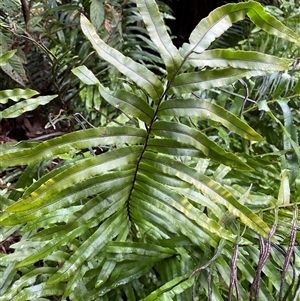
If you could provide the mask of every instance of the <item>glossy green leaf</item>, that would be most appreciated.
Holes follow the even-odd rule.
[[[86,66],[82,65],[72,69],[72,73],[78,77],[81,81],[87,85],[96,85],[100,84],[99,80],[96,77],[91,70],[89,70]]]
[[[194,278],[188,278],[189,275],[185,275],[183,276],[179,276],[168,282],[150,294],[150,295],[140,301],[164,301],[168,300],[169,301],[173,300],[173,297],[178,294],[184,291],[192,286],[194,282]]]
[[[148,164],[153,166],[161,172],[167,174],[174,175],[183,180],[193,185],[203,193],[218,203],[223,205],[232,213],[237,217],[239,217],[243,223],[258,233],[259,233],[265,237],[269,234],[269,229],[265,222],[257,215],[253,213],[250,209],[240,203],[224,188],[220,184],[203,174],[198,173],[193,169],[180,162],[171,159],[166,157],[162,158],[148,152],[145,155],[145,160]]]
[[[107,259],[109,260],[105,260],[105,262],[102,267],[101,271],[98,276],[97,278],[96,287],[98,287],[107,281],[111,275],[116,266],[117,263],[115,259]]]
[[[14,300],[14,298],[17,298],[16,295],[21,292],[23,288],[31,286],[36,283],[36,278],[41,274],[48,275],[46,276],[53,274],[57,269],[58,268],[46,267],[39,267],[41,268],[37,268],[30,272],[25,275],[18,280],[14,282],[14,283],[6,293],[5,299],[0,299],[3,300]]]
[[[100,29],[103,24],[105,15],[104,3],[104,0],[91,0],[90,7],[90,13],[91,21],[94,27],[98,30]]]
[[[0,298],[5,294],[7,290],[9,290],[13,282],[16,275],[17,271],[15,268],[15,263],[11,263],[5,264],[2,263],[1,265],[1,269],[0,276],[1,274],[0,287]],[[4,239],[1,238],[1,241],[5,240]]]
[[[118,261],[129,260],[138,260],[144,258],[148,261],[147,257],[155,261],[168,257],[175,255],[176,251],[172,249],[163,247],[156,245],[144,243],[128,242],[109,242],[103,250],[104,254],[103,255],[108,258],[113,258]],[[142,257],[139,255],[143,255]]]
[[[168,76],[170,79],[179,68],[182,62],[182,59],[177,48],[173,44],[171,39],[168,33],[161,14],[160,14],[158,6],[154,0],[137,0],[137,6],[142,16],[151,39],[155,44],[166,66],[168,72]]]
[[[81,18],[81,26],[84,33],[91,43],[97,52],[99,56],[116,67],[119,71],[125,75],[148,93],[156,103],[161,97],[163,92],[163,87],[157,76],[144,66],[134,61],[130,58],[125,56],[121,53],[115,49],[106,44],[97,34],[94,28],[87,18],[82,15]]]
[[[122,209],[128,195],[128,190],[127,192],[121,189],[120,192],[108,190],[112,193],[109,200],[97,199],[97,204],[95,199],[86,206],[83,209],[76,213],[77,220],[70,220],[66,226],[59,226],[52,228],[43,230],[39,237],[38,242],[41,247],[33,252],[32,251],[17,265],[21,267],[29,265],[42,259],[50,259],[54,252],[60,247],[68,244],[74,240],[74,238],[89,232],[89,228],[97,226],[103,221],[112,216]],[[32,245],[32,240],[28,240],[29,245]],[[102,198],[108,195],[105,193]],[[93,215],[97,213],[97,217]],[[25,241],[22,246],[26,244]],[[122,192],[124,196],[121,196]]]
[[[59,209],[55,211],[51,211],[50,213],[46,214],[45,213],[42,217],[36,218],[34,218],[31,222],[29,221],[22,230],[27,231],[32,231],[36,229],[36,230],[44,226],[46,226],[52,224],[68,222],[75,212],[79,210],[83,207],[81,206],[72,206],[67,209],[65,208]],[[23,222],[22,218],[20,218],[19,222]],[[11,222],[11,217],[10,220]]]
[[[247,2],[243,2],[236,4],[231,3],[218,8],[211,12],[208,17],[202,19],[192,32],[189,39],[190,45],[183,48],[186,56],[196,51],[200,53],[207,49],[213,41],[227,30],[235,22],[245,19],[246,15],[256,25],[268,33],[293,42],[298,43],[300,40],[298,35],[292,30],[288,28],[275,18],[266,12],[261,4],[253,1],[249,1]]]
[[[288,205],[290,202],[290,190],[289,179],[290,171],[288,170],[283,170],[281,173],[281,180],[278,197],[278,205]]]
[[[19,191],[18,188],[23,189],[30,186],[32,183],[32,179],[37,178],[38,176],[38,170],[40,166],[40,162],[35,162],[35,163],[28,165],[18,179],[17,183],[15,185],[16,190],[12,190],[9,195],[9,196],[12,200],[16,201],[23,196],[24,196],[24,192],[23,191]]]
[[[35,147],[28,149],[13,149],[8,149],[0,154],[0,160],[3,160],[3,165],[8,166],[12,166],[24,164],[28,164],[32,162],[56,156],[60,154],[67,153],[73,150],[78,150],[89,147],[99,147],[107,145],[113,145],[117,144],[121,145],[129,142],[133,144],[137,143],[141,143],[145,140],[146,132],[141,129],[132,128],[124,126],[126,127],[123,127],[94,128],[75,132],[58,137],[52,139],[41,143]]]
[[[190,145],[169,139],[164,139],[161,137],[158,139],[154,139],[156,138],[149,139],[148,146],[148,150],[150,150],[161,153],[168,154],[175,156],[186,156],[197,157],[201,157],[202,155],[201,151],[194,147]]]
[[[50,95],[48,96],[40,96],[36,98],[32,98],[21,101],[15,104],[0,112],[0,121],[4,118],[14,118],[19,116],[26,112],[31,111],[37,108],[38,106],[48,104],[49,102],[57,97],[57,95]]]
[[[257,52],[225,49],[214,49],[212,50],[207,50],[201,53],[193,53],[187,58],[187,62],[194,67],[198,67],[202,68],[206,66],[207,67],[218,68],[226,68],[230,67],[237,68],[257,70],[272,71],[280,71],[287,70],[292,60],[288,59],[283,59],[273,56]]]
[[[166,214],[173,215],[174,219],[177,219],[178,221],[182,220],[185,228],[187,229],[191,226],[191,233],[193,228],[191,223],[195,223],[200,226],[203,232],[201,237],[203,240],[203,236],[207,235],[207,231],[216,234],[220,237],[228,240],[235,241],[236,237],[213,220],[209,218],[190,203],[188,199],[184,198],[174,191],[159,184],[144,176],[138,175],[139,183],[136,187],[137,193],[135,190],[133,195],[147,193],[155,200],[159,200],[161,202],[155,206],[160,209]],[[217,242],[211,237],[212,242],[210,243],[215,245]],[[147,200],[147,204],[151,203],[155,205],[153,201]],[[189,219],[184,222],[182,215]],[[140,202],[136,201],[134,203],[143,206]],[[192,240],[195,239],[191,236],[187,236]],[[184,231],[180,226],[182,232],[184,233],[185,229]]]
[[[24,87],[25,87],[28,80],[26,74],[26,72],[24,68],[23,63],[20,58],[16,55],[15,55],[10,58],[9,62],[1,67],[0,68],[13,80],[20,85]]]
[[[128,92],[124,90],[118,90],[112,93],[107,91],[108,90],[101,87],[98,88],[102,96],[105,100],[116,108],[122,111],[131,116],[136,117],[149,124],[154,116],[154,110],[140,97],[132,93]]]
[[[265,100],[263,100],[258,103],[258,108],[261,110],[265,111],[272,119],[278,123],[281,128],[283,132],[286,136],[288,140],[292,147],[292,148],[296,155],[299,161],[300,159],[300,150],[298,145],[294,140],[291,135],[288,128],[285,127],[277,117],[273,114]]]
[[[176,76],[172,82],[170,92],[168,93],[174,93],[178,95],[181,95],[185,93],[189,93],[212,88],[215,87],[220,87],[228,85],[241,78],[251,76],[257,76],[266,74],[266,71],[250,70],[235,68],[227,68],[225,69],[207,70],[203,71],[195,72],[184,73]]]
[[[9,62],[10,58],[12,58],[16,52],[18,50],[11,50],[4,53],[5,54],[0,54],[0,67],[4,66],[5,65]]]
[[[81,269],[79,269],[71,276],[65,289],[65,291],[62,298],[67,298],[67,296],[70,296],[70,298],[73,298],[79,301],[84,301],[90,298],[90,296],[87,289],[86,284],[83,279],[85,274],[88,270],[88,268],[85,264]]]
[[[296,143],[294,144],[299,144],[298,141],[298,135],[297,128],[296,124],[293,123],[293,116],[292,111],[288,104],[289,100],[279,99],[278,98],[277,102],[280,106],[282,110],[284,117],[284,126],[286,131],[290,136],[290,138],[286,135],[283,136],[283,146],[284,150],[290,151],[291,150],[293,146],[292,147],[291,139]],[[290,181],[293,182],[295,181],[298,175],[299,169],[299,160],[296,153],[292,154],[286,154],[284,158],[287,164],[286,168],[290,169],[291,172],[290,177]],[[288,83],[285,83],[285,87],[286,85]]]
[[[99,92],[104,99],[109,103],[118,109],[132,116],[139,118],[143,121],[149,123],[154,116],[154,112],[152,108],[140,97],[135,94],[129,92],[124,90],[118,90],[113,92],[106,88],[102,85],[91,71],[84,66],[79,66],[71,71],[83,82],[88,85],[97,85],[99,89]]]
[[[110,240],[117,236],[118,232],[120,232],[122,228],[127,228],[127,222],[124,213],[120,214],[114,215],[101,224],[102,225],[78,248],[74,254],[72,254],[68,261],[64,263],[61,269],[48,280],[48,284],[58,283],[63,280],[68,279],[83,263],[87,259],[97,253],[107,244],[108,240]],[[118,231],[115,231],[117,227]]]
[[[69,217],[68,222],[72,224],[67,226],[67,233],[71,228],[80,226],[80,222],[86,223],[97,211],[97,207],[95,203],[104,198],[110,198],[106,201],[102,201],[100,205],[100,209],[115,201],[114,206],[110,205],[110,210],[107,209],[107,214],[119,204],[120,198],[119,192],[123,193],[122,197],[126,196],[132,182],[132,175],[127,175],[125,176],[119,173],[111,175],[106,175],[107,179],[103,179],[104,175],[83,181],[72,187],[67,188],[57,194],[57,198],[53,197],[50,197],[44,201],[42,206],[40,206],[38,212],[34,207],[31,211],[31,208],[24,212],[14,213],[8,217],[4,215],[0,223],[4,225],[15,225],[28,222],[24,229],[37,229],[39,221],[47,218],[49,223],[51,222],[51,218],[56,219],[63,218],[58,216],[60,210],[56,208],[61,208],[69,204],[69,199],[75,202],[83,198],[91,197],[98,192],[98,197],[97,197],[86,204],[81,210],[77,211],[71,216],[66,216],[65,223]],[[50,230],[43,232],[43,236],[52,236],[59,231],[62,236],[61,230],[54,228],[54,234]],[[116,185],[112,188],[109,188],[110,185]],[[50,213],[54,211],[54,216]],[[117,175],[121,178],[116,179]],[[54,192],[55,194],[55,187],[53,187]]]
[[[117,288],[121,288],[125,285],[131,287],[133,279],[142,277],[142,276],[147,274],[151,268],[151,262],[149,264],[146,260],[145,262],[140,262],[138,265],[134,262],[123,262],[117,265],[113,271],[108,282],[96,289],[99,292],[92,296],[92,298],[96,298],[97,295],[102,294],[108,293],[108,292]]]
[[[121,148],[114,151],[108,152],[102,155],[81,160],[81,161],[46,181],[46,182],[24,199],[5,209],[5,212],[21,212],[29,210],[34,210],[34,208],[40,208],[48,199],[52,195],[61,191],[86,179],[130,163],[135,163],[140,153],[142,147],[128,147],[126,148]]]
[[[159,121],[154,123],[152,130],[153,134],[163,137],[171,139],[176,141],[190,145],[200,150],[207,156],[232,167],[237,168],[244,170],[251,170],[251,167],[250,167],[233,154],[225,151],[215,143],[209,139],[204,134],[197,130],[182,124]]]
[[[62,295],[64,291],[65,287],[65,285],[61,283],[55,286],[50,286],[45,283],[45,282],[41,282],[43,283],[33,285],[22,289],[14,298],[13,300],[17,301],[32,300],[42,300],[39,298],[43,296],[56,295]],[[8,301],[13,299],[6,299],[6,297],[2,298],[4,299],[0,299],[2,301]]]
[[[173,99],[162,103],[158,112],[158,116],[196,116],[202,119],[210,119],[221,123],[231,131],[247,139],[252,140],[259,141],[263,139],[259,134],[255,132],[252,128],[239,118],[227,110],[210,101],[202,99],[195,100],[193,99]]]

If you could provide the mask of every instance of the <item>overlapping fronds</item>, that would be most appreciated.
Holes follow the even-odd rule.
[[[143,18],[151,40],[155,44],[165,66],[166,74],[160,76],[142,64],[123,54],[100,38],[95,28],[85,16],[81,15],[81,29],[100,57],[120,71],[127,79],[122,89],[114,90],[107,87],[85,66],[76,67],[72,72],[85,84],[95,87],[106,102],[120,110],[123,123],[79,131],[37,143],[4,144],[0,153],[1,164],[8,167],[22,165],[27,167],[12,193],[5,192],[1,197],[2,203],[0,222],[3,237],[16,231],[22,235],[21,241],[13,245],[14,253],[1,257],[4,273],[0,300],[41,300],[47,296],[54,295],[73,300],[189,300],[193,297],[206,298],[214,295],[214,300],[225,300],[229,297],[244,300],[250,295],[256,300],[276,300],[276,296],[290,289],[297,295],[291,261],[285,260],[284,280],[280,281],[280,272],[267,258],[277,263],[289,253],[279,247],[272,254],[271,245],[279,246],[288,236],[272,235],[277,226],[279,232],[290,231],[287,221],[299,218],[290,210],[279,211],[281,205],[293,207],[293,200],[289,197],[288,172],[279,176],[268,161],[251,161],[249,157],[226,151],[197,126],[197,121],[210,120],[217,123],[228,134],[233,133],[252,143],[260,142],[264,138],[243,120],[210,100],[199,98],[200,91],[230,84],[242,77],[257,76],[288,69],[290,60],[246,51],[208,50],[210,44],[235,22],[248,16],[255,24],[267,32],[295,42],[300,40],[297,35],[264,11],[262,6],[253,1],[227,5],[215,10],[197,26],[191,35],[190,42],[179,51],[173,45],[154,0],[137,0],[137,6]],[[280,185],[278,196],[270,199],[260,191],[252,191],[251,184],[260,185],[258,172],[265,174],[274,172],[274,182]],[[50,161],[61,163],[42,176],[38,177],[42,165]],[[231,178],[240,179],[245,177],[251,180],[228,184]],[[268,277],[267,281],[260,279],[261,271]],[[101,154],[97,156],[96,148],[101,148]],[[17,270],[22,273],[18,280]]]

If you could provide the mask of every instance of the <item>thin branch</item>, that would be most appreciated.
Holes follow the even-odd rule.
[[[295,281],[295,271],[293,268],[293,277],[292,282],[284,297],[282,297],[283,293],[283,288],[285,280],[285,277],[289,266],[291,262],[291,257],[292,257],[296,239],[297,229],[297,223],[298,213],[297,206],[295,206],[293,220],[292,229],[291,227],[290,241],[285,260],[283,267],[282,275],[281,279],[279,295],[279,301],[287,300],[286,299],[290,292]]]
[[[249,95],[249,91],[247,83],[242,79],[239,79],[239,81],[243,86],[245,89],[245,95],[242,107],[239,114],[239,118],[241,118],[244,111],[245,106],[248,100]]]
[[[265,265],[270,254],[271,248],[271,242],[272,238],[275,233],[277,225],[276,221],[270,230],[266,243],[265,243],[263,238],[261,236],[259,237],[260,249],[260,253],[258,265],[253,281],[251,286],[250,295],[250,300],[253,301],[258,301],[259,291],[260,287],[260,283],[261,273]]]
[[[233,293],[233,289],[235,288],[237,299],[239,301],[240,299],[240,294],[238,285],[237,272],[237,262],[239,243],[239,238],[236,243],[235,243],[232,260],[231,269],[230,280],[228,297],[228,301],[231,301],[232,299]]]

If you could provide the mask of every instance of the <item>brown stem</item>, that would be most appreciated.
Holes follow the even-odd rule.
[[[30,19],[30,10],[27,3],[27,0],[21,0],[22,8],[22,10],[26,27],[26,31],[28,28],[28,23]],[[29,51],[29,45],[27,40],[25,40],[25,44],[24,51],[25,55],[27,55]]]

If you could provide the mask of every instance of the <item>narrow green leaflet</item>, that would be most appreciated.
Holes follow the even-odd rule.
[[[189,93],[207,89],[219,87],[228,85],[241,78],[251,76],[259,76],[264,75],[267,73],[266,71],[250,70],[235,68],[227,68],[223,69],[207,70],[204,71],[185,73],[176,76],[172,82],[170,91],[168,91],[169,94],[173,93],[181,95],[185,93]]]
[[[155,0],[138,0],[137,3],[138,8],[143,18],[152,41],[154,42],[157,47],[160,54],[166,66],[168,73],[168,78],[172,77],[174,73],[178,70],[181,64],[182,59],[177,48],[173,44],[171,39],[168,33],[161,14]]]
[[[36,244],[40,245],[38,249],[34,249],[25,254],[24,258],[19,258],[18,266],[20,267],[29,265],[43,259],[48,259],[50,260],[53,255],[60,247],[68,244],[76,238],[85,235],[90,236],[90,228],[93,228],[108,218],[115,215],[119,211],[124,211],[124,205],[129,192],[129,190],[126,192],[122,190],[119,192],[115,191],[110,200],[104,200],[96,199],[77,213],[78,220],[71,221],[67,224],[46,229],[40,231],[40,235],[36,235],[26,241],[23,240],[21,248],[27,244],[30,246]],[[5,258],[11,261],[11,257],[15,257],[13,253]],[[69,254],[65,254],[64,258],[69,258]],[[94,210],[94,216],[92,213]]]
[[[259,110],[263,110],[263,111],[267,112],[268,115],[279,124],[283,132],[286,136],[291,145],[293,150],[297,156],[299,161],[300,159],[300,151],[299,146],[293,139],[289,131],[289,128],[284,126],[281,122],[272,112],[268,106],[267,102],[264,100],[262,100],[258,102],[258,106]]]
[[[109,242],[106,246],[103,251],[103,256],[107,258],[113,258],[118,261],[131,260],[141,260],[148,259],[146,260],[152,259],[151,260],[155,261],[176,255],[178,253],[173,249],[167,248],[157,245],[147,243],[133,242]]]
[[[86,179],[125,165],[131,163],[135,163],[141,151],[141,147],[137,146],[138,147],[132,147],[122,148],[105,153],[100,156],[93,157],[79,161],[76,165],[74,165],[46,181],[46,182],[28,196],[20,201],[5,209],[5,212],[22,212],[30,210],[34,210],[34,208],[39,208],[53,195],[69,187]]]
[[[57,95],[51,95],[47,96],[40,96],[36,98],[32,98],[25,100],[19,102],[15,104],[0,112],[0,121],[4,118],[14,118],[19,116],[26,112],[31,111],[38,107],[40,105],[44,105],[48,103],[57,97]]]
[[[255,214],[248,208],[242,204],[241,205],[232,194],[218,183],[205,175],[198,172],[182,163],[167,157],[158,156],[147,151],[144,155],[144,160],[150,165],[154,166],[155,168],[163,173],[174,175],[192,185],[197,189],[199,189],[203,194],[208,196],[216,202],[223,205],[232,213],[237,217],[239,217],[243,223],[266,238],[269,232],[269,228],[265,222],[257,215]]]
[[[177,141],[175,141],[171,139],[163,139],[160,137],[159,139],[153,138],[149,139],[147,150],[151,150],[156,152],[163,153],[175,156],[186,156],[197,157],[201,157],[202,155],[201,151],[200,151],[192,146],[185,143],[181,143]]]
[[[113,92],[103,86],[89,69],[84,66],[80,66],[73,69],[72,72],[83,82],[88,85],[97,85],[100,93],[103,98],[109,103],[127,114],[131,116],[136,117],[147,123],[150,122],[154,115],[154,110],[149,106],[147,102],[140,97],[135,94],[129,92],[125,90],[118,90]]]
[[[91,70],[89,70],[86,66],[82,65],[72,69],[72,73],[76,75],[81,81],[87,85],[99,85],[100,83],[98,79],[96,77]]]
[[[218,204],[216,203],[208,197],[202,194],[201,192],[194,190],[192,185],[191,184],[189,188],[185,188],[175,187],[175,190],[186,197],[187,198],[192,202],[200,205],[201,206],[206,207],[217,217],[221,217],[224,213],[223,208],[218,206]]]
[[[40,93],[36,91],[31,89],[24,89],[16,88],[12,90],[4,90],[0,91],[0,102],[1,104],[5,104],[7,103],[9,99],[15,102],[17,102],[21,99],[28,99]]]
[[[98,30],[100,29],[103,24],[105,15],[104,0],[91,0],[90,7],[90,13],[91,21],[94,27]]]
[[[155,74],[148,69],[144,66],[134,61],[130,58],[125,56],[121,53],[115,49],[106,44],[96,33],[95,29],[85,16],[81,15],[81,27],[83,32],[92,44],[94,48],[97,52],[99,56],[117,68],[121,73],[125,75],[148,93],[152,99],[156,102],[160,99],[163,93],[164,89],[162,84]]]
[[[210,119],[219,122],[226,127],[231,131],[247,139],[252,140],[259,141],[263,139],[260,135],[256,132],[247,124],[231,112],[216,104],[211,101],[206,100],[202,99],[173,99],[162,103],[160,107],[158,112],[158,116],[196,116],[202,119]]]
[[[104,99],[109,103],[127,114],[131,116],[136,117],[149,124],[154,116],[154,110],[140,97],[135,94],[128,92],[124,90],[118,90],[112,93],[108,93],[108,90],[103,87],[99,86],[99,91]]]
[[[119,292],[123,291],[123,287],[127,285],[130,289],[132,287],[132,283],[134,279],[138,279],[143,276],[148,274],[153,264],[154,263],[146,261],[144,262],[139,262],[139,265],[135,262],[130,261],[128,262],[123,262],[118,264],[112,272],[109,278],[109,280],[96,289],[97,293],[92,296],[92,300],[97,300],[97,297],[117,288],[120,288]],[[107,294],[105,300],[109,301],[115,298],[111,298],[109,297],[114,295]],[[127,299],[130,300],[132,299]]]
[[[76,237],[84,236],[85,235],[89,237],[91,234],[90,229],[98,225],[110,217],[120,213],[117,212],[125,211],[125,207],[124,205],[128,196],[129,190],[122,196],[120,194],[125,192],[121,189],[121,193],[116,193],[116,198],[111,201],[101,201],[95,204],[95,216],[91,216],[92,208],[88,208],[84,215],[78,221],[72,222],[64,226],[42,230],[40,236],[36,235],[24,242],[23,245],[27,244],[31,245],[38,244],[40,248],[31,250],[25,254],[25,256],[22,261],[21,252],[26,252],[25,250],[18,253],[20,257],[19,260],[18,267],[27,266],[43,259],[51,260],[51,258],[60,247],[70,244]],[[6,258],[9,259],[15,255],[12,254]],[[69,258],[68,254],[63,258]],[[88,217],[90,214],[90,220]]]
[[[44,301],[45,299],[38,297],[53,295],[62,295],[64,291],[65,287],[65,285],[61,283],[54,286],[52,286],[48,285],[44,282],[41,283],[32,285],[22,289],[13,299],[6,299],[6,296],[0,298],[1,301],[12,301],[10,300],[18,301],[31,300],[40,301]]]
[[[115,269],[117,262],[115,259],[106,259],[104,264],[102,266],[101,271],[98,276],[97,279],[96,285],[94,286],[98,287],[100,286],[108,280],[112,273]]]
[[[5,299],[0,299],[1,300],[16,300],[13,298],[17,298],[14,296],[16,295],[22,291],[22,289],[32,285],[36,283],[36,279],[39,275],[43,274],[48,276],[52,274],[57,271],[57,268],[49,267],[39,267],[29,272],[22,277],[18,280],[13,283],[13,284],[6,293],[5,295]]]
[[[1,55],[0,56],[0,67],[4,66],[5,65],[9,62],[10,58],[12,58],[14,54],[15,54],[17,50],[15,49],[13,50],[8,51]]]
[[[217,235],[221,238],[235,242],[236,238],[234,234],[222,227],[215,221],[207,217],[207,215],[200,211],[189,202],[188,199],[183,197],[173,190],[150,179],[141,175],[138,175],[138,185],[136,189],[139,190],[134,194],[140,195],[138,194],[148,193],[152,200],[147,200],[146,198],[142,198],[140,202],[136,201],[137,205],[145,201],[149,204],[153,203],[158,208],[167,214],[173,215],[174,219],[180,220],[186,229],[183,230],[181,225],[180,228],[183,234],[188,228],[193,233],[194,223],[198,225],[203,232],[201,236],[207,236],[213,233]],[[211,235],[211,245],[218,243]],[[193,236],[187,236],[193,241]],[[142,203],[140,207],[143,207]]]
[[[16,190],[12,190],[9,195],[9,196],[12,200],[16,201],[23,196],[24,196],[24,191],[20,190],[19,192],[18,188],[27,190],[26,188],[30,186],[32,184],[33,180],[33,179],[38,177],[38,171],[40,167],[40,162],[35,162],[35,163],[28,165],[23,171],[15,185]]]
[[[257,26],[262,29],[266,32],[277,37],[290,41],[294,43],[299,44],[300,38],[298,34],[293,30],[287,27],[281,22],[273,16],[267,13],[264,9],[262,5],[254,1],[249,1],[250,8],[248,8],[247,15],[252,22]]]
[[[251,168],[236,156],[232,153],[225,152],[220,146],[218,146],[215,142],[211,141],[208,137],[199,131],[182,124],[160,121],[155,122],[152,128],[152,133],[156,135],[171,139],[185,144],[190,145],[202,151],[206,156],[222,163],[230,166],[236,168],[243,170],[251,170]]]
[[[67,296],[70,296],[71,301],[73,299],[77,301],[83,301],[91,299],[90,296],[90,292],[87,290],[85,281],[84,280],[84,276],[85,274],[89,269],[88,265],[84,265],[74,273],[70,278],[64,292],[63,299],[67,299]]]
[[[0,299],[4,294],[11,286],[14,280],[17,273],[17,271],[15,268],[15,263],[9,263],[7,264],[1,263],[1,267],[2,271],[0,273],[1,277],[0,278]],[[1,239],[2,242],[5,238]],[[11,299],[12,298],[8,299],[11,300]],[[4,271],[3,269],[4,267]]]
[[[291,194],[289,182],[290,171],[285,169],[281,171],[281,180],[278,197],[278,205],[288,205],[290,202],[290,194]]]
[[[193,278],[189,278],[189,274],[185,274],[187,275],[177,277],[168,282],[162,286],[158,289],[154,291],[149,295],[145,298],[140,301],[171,301],[175,299],[173,299],[176,295],[181,293],[192,286],[195,280]]]
[[[0,67],[9,77],[22,86],[26,87],[26,82],[28,82],[28,81],[25,69],[24,68],[23,63],[19,57],[15,55],[11,57],[8,63],[1,67]]]
[[[170,206],[162,201],[162,199],[155,200],[154,197],[161,194],[152,187],[149,188],[151,193],[149,196],[149,192],[145,192],[141,187],[137,187],[132,196],[130,205],[132,208],[132,219],[138,227],[145,228],[142,232],[151,230],[157,235],[161,230],[162,237],[169,233],[175,233],[178,235],[184,235],[190,239],[195,244],[199,246],[209,245],[214,248],[217,244],[218,237],[214,234],[201,227],[185,216],[185,209],[182,213],[172,206]],[[146,224],[139,222],[143,219],[148,219]]]
[[[297,43],[300,41],[299,36],[292,30],[288,28],[275,18],[266,12],[261,4],[253,1],[246,2],[243,2],[236,4],[231,3],[218,8],[209,14],[209,16],[201,20],[191,34],[189,39],[190,45],[185,44],[183,48],[186,56],[194,52],[198,52],[200,53],[207,49],[213,41],[223,33],[236,22],[244,19],[247,15],[253,23],[268,33],[285,39]]]
[[[87,239],[83,243],[71,256],[55,274],[49,279],[47,283],[50,284],[58,283],[69,278],[76,270],[80,268],[84,261],[85,261],[92,256],[100,252],[102,248],[106,245],[108,241],[113,239],[115,237],[121,232],[123,228],[127,228],[127,219],[125,215],[126,211],[122,210],[122,211],[117,213],[113,215],[101,224],[95,232]]]
[[[280,71],[287,70],[290,64],[294,60],[288,59],[284,59],[274,56],[252,51],[233,50],[227,49],[215,49],[211,50],[207,50],[201,53],[192,53],[188,58],[186,62],[195,67],[202,67],[206,66],[214,68],[225,68],[229,67],[247,69],[270,71]]]
[[[102,208],[106,203],[110,207],[105,211],[108,213],[116,206],[121,198],[127,195],[132,183],[133,174],[126,177],[124,176],[119,179],[110,178],[109,176],[107,181],[103,180],[103,176],[97,177],[80,182],[59,192],[56,192],[56,187],[52,187],[49,189],[58,195],[57,199],[53,196],[48,198],[42,203],[40,207],[35,208],[35,203],[25,211],[11,214],[7,219],[4,213],[0,223],[2,225],[18,225],[22,223],[27,223],[25,227],[29,229],[37,229],[40,221],[47,218],[49,224],[51,221],[51,212],[58,214],[59,210],[57,209],[69,205],[70,207],[70,200],[71,198],[73,203],[84,198],[94,197],[93,201],[91,201],[85,206],[81,210],[77,211],[77,206],[75,213],[70,217],[69,222],[75,227],[79,227],[81,222],[86,223],[88,218],[91,218],[91,215],[96,214],[97,210],[97,204],[95,202],[101,203],[100,207]],[[54,234],[50,230],[40,235],[44,238],[48,235],[50,240],[59,229],[54,228]],[[71,226],[67,226],[67,232],[71,230]],[[110,185],[115,185],[112,190],[108,186]],[[64,222],[67,221],[68,216],[66,214]],[[58,218],[58,216],[54,214],[54,218]],[[104,202],[103,198],[108,198]],[[107,194],[111,192],[111,196]],[[96,192],[99,195],[95,196]],[[94,183],[98,180],[97,184]]]
[[[68,134],[45,141],[32,148],[22,149],[22,148],[12,152],[13,148],[0,152],[0,159],[4,167],[5,166],[15,166],[23,164],[28,164],[40,160],[56,156],[60,154],[67,153],[71,151],[78,150],[89,147],[99,147],[107,145],[121,145],[127,143],[136,144],[143,143],[147,133],[142,129],[127,127],[122,127],[93,128],[79,131]]]
[[[39,218],[35,218],[30,222],[26,223],[26,224],[23,228],[24,231],[31,231],[40,229],[42,227],[57,223],[65,223],[72,217],[74,213],[82,208],[82,206],[71,206],[73,207],[59,209],[43,215],[43,216]],[[19,221],[22,222],[22,220]]]
[[[292,110],[288,104],[289,100],[281,99],[277,99],[277,102],[280,106],[282,110],[284,118],[284,126],[286,130],[289,133],[290,137],[289,139],[287,135],[283,135],[283,146],[284,150],[289,151],[292,149],[292,145],[290,139],[290,138],[294,141],[297,146],[298,142],[298,134],[297,125],[294,123]],[[287,154],[284,158],[286,162],[287,168],[291,170],[290,181],[294,182],[298,176],[299,170],[299,160],[297,157],[296,153],[292,154]],[[287,85],[285,82],[285,87],[286,89]]]

